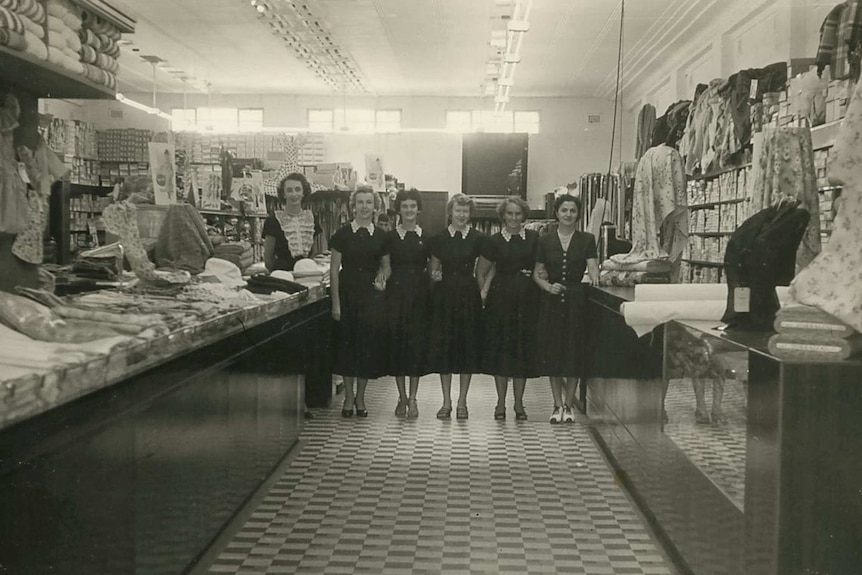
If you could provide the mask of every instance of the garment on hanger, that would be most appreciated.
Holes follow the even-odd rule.
[[[656,122],[656,108],[650,104],[645,104],[641,109],[638,116],[638,124],[636,138],[636,158],[639,159],[646,151],[650,147]]]
[[[841,77],[838,75],[843,72],[845,62],[839,61],[839,55],[836,49],[838,46],[838,32],[844,10],[848,6],[844,1],[834,7],[828,14],[821,25],[820,32],[820,40],[817,55],[815,60],[817,67],[817,74],[821,75],[826,66],[830,66],[830,74],[833,79]]]
[[[798,274],[791,285],[791,296],[796,302],[817,307],[837,318],[858,331],[862,331],[862,241],[862,175],[859,170],[862,165],[862,84],[857,84],[832,152],[836,154],[832,176],[843,181],[844,186],[840,205],[837,211],[830,240],[821,253],[804,269]]]
[[[751,104],[761,102],[765,93],[782,91],[786,88],[788,76],[786,62],[778,62],[760,69],[751,69],[743,70],[731,76],[723,89],[723,96],[727,99],[737,145],[737,149],[733,153],[749,145],[751,141],[752,130],[751,111]],[[755,93],[752,98],[752,81],[757,81]]]
[[[8,93],[3,104],[0,108],[0,233],[16,234],[25,230],[29,221],[29,210],[25,184],[18,172],[18,164],[14,147],[13,136],[14,129],[18,127],[18,120],[20,112],[19,103],[14,95]]]
[[[755,146],[753,165],[754,184],[749,213],[753,213],[775,204],[785,197],[798,200],[801,206],[811,214],[810,222],[800,245],[796,260],[797,270],[802,269],[811,262],[821,249],[819,206],[816,172],[810,130],[806,128],[764,128],[760,144]]]
[[[615,255],[611,259],[621,264],[627,264],[658,259],[678,260],[688,241],[688,215],[685,178],[681,156],[677,150],[665,144],[648,150],[639,163],[635,183],[632,229],[632,248],[629,253]]]
[[[62,178],[68,169],[56,154],[46,146],[40,135],[35,152],[30,152],[29,148],[19,147],[19,156],[24,164],[33,189],[27,192],[29,211],[29,222],[26,229],[16,237],[12,247],[13,254],[22,260],[34,264],[41,264],[43,260],[43,236],[47,222],[48,206],[52,184]]]

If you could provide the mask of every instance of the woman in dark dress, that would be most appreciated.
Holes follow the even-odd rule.
[[[376,378],[383,374],[383,344],[385,331],[383,286],[377,280],[384,247],[384,233],[374,227],[373,218],[379,207],[379,196],[370,188],[362,187],[353,192],[348,203],[354,220],[338,230],[330,239],[332,316],[339,323],[334,372],[344,377],[345,393],[342,416],[350,417],[355,409],[357,417],[367,417],[365,394],[368,379]]]
[[[448,227],[430,240],[431,261],[430,265],[431,277],[435,283],[432,289],[427,371],[440,373],[443,396],[443,405],[437,413],[438,419],[450,419],[452,410],[451,393],[452,373],[460,373],[460,389],[456,412],[457,419],[468,419],[467,396],[472,375],[481,369],[482,330],[481,325],[482,304],[480,290],[485,278],[477,278],[474,272],[485,238],[480,232],[471,228],[470,221],[473,210],[473,200],[464,194],[457,194],[449,200],[447,207],[450,223]]]
[[[321,229],[310,209],[307,209],[306,203],[311,193],[311,186],[303,174],[291,173],[281,180],[278,186],[278,195],[283,209],[276,210],[265,219],[262,235],[264,239],[264,263],[269,271],[281,270],[292,271],[297,260],[309,257],[311,254],[315,236],[321,233]]]
[[[400,398],[394,412],[397,417],[417,418],[419,413],[416,398],[420,376],[426,373],[424,366],[425,361],[428,321],[429,286],[427,268],[430,252],[422,229],[416,222],[422,207],[422,199],[419,190],[399,190],[394,203],[395,211],[400,219],[394,229],[386,234],[383,262],[383,272],[386,285],[387,356],[386,373],[395,377]],[[409,377],[409,397],[405,386],[405,377]]]
[[[535,265],[538,236],[536,232],[524,229],[523,224],[529,212],[529,206],[520,197],[508,197],[497,208],[503,229],[486,241],[478,266],[478,276],[487,278],[483,295],[485,302],[483,321],[484,336],[483,367],[482,372],[494,376],[498,395],[498,399],[494,414],[495,419],[506,419],[505,404],[509,378],[513,379],[514,397],[514,410],[517,420],[528,419],[522,402],[527,378],[534,376],[534,359],[539,290],[531,278]]]
[[[585,320],[586,292],[582,279],[586,269],[593,285],[598,285],[599,273],[595,238],[591,234],[575,230],[581,210],[581,200],[567,194],[555,199],[554,208],[558,223],[557,229],[539,238],[533,279],[543,292],[540,297],[537,366],[540,374],[549,376],[555,405],[550,423],[574,422],[573,406],[578,379],[584,376],[584,360],[586,331]]]

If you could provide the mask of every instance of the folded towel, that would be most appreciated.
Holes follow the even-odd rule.
[[[24,34],[26,45],[25,51],[29,54],[39,59],[44,60],[48,60],[48,51],[47,47],[43,41],[28,31]]]
[[[19,12],[19,4],[18,0],[0,0],[0,8],[4,8],[14,12]]]
[[[6,46],[15,50],[24,51],[26,50],[27,44],[24,34],[22,34],[5,29],[0,29],[0,45]]]
[[[86,64],[95,65],[97,62],[97,54],[96,50],[92,47],[87,45],[82,46],[80,51],[81,61]]]
[[[769,341],[768,346],[770,353],[778,357],[803,360],[843,360],[848,359],[862,352],[862,335],[857,334],[847,338],[816,337],[793,334],[786,334],[780,333],[772,336]]]
[[[608,259],[602,263],[602,270],[609,270],[618,271],[641,272],[664,273],[670,272],[672,265],[669,260],[654,260],[632,263],[619,263],[612,259]]]
[[[6,8],[0,8],[0,29],[5,29],[23,36],[25,29],[23,22],[20,16]]]
[[[25,32],[28,32],[40,39],[44,41],[45,35],[45,30],[43,25],[37,23],[31,19],[23,16],[21,18],[23,24],[25,28]]]
[[[80,41],[84,45],[93,47],[97,51],[100,46],[100,42],[98,37],[93,31],[86,28],[83,28],[78,32]]]
[[[857,334],[856,330],[845,324],[833,316],[815,307],[798,304],[789,304],[777,311],[774,327],[778,333],[793,334],[809,337],[819,335],[837,338],[847,338]]]

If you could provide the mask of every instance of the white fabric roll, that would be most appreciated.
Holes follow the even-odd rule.
[[[693,301],[726,301],[727,295],[727,284],[641,284],[635,286],[635,301],[642,302],[652,301],[659,302],[665,301],[670,302]]]
[[[674,319],[696,320],[703,321],[719,321],[725,312],[727,304],[726,300],[714,300],[712,301],[665,301],[627,302],[622,304],[621,310],[626,322],[636,333],[640,337],[650,332],[657,326]]]

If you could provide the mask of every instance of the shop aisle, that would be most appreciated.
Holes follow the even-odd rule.
[[[398,396],[392,379],[371,382],[367,398],[369,419],[340,418],[341,396],[330,410],[317,410],[315,418],[307,422],[301,441],[284,472],[223,550],[211,553],[208,573],[333,573],[409,574],[414,573],[557,573],[599,575],[670,575],[677,573],[663,555],[604,460],[583,422],[553,426],[546,422],[552,407],[547,380],[530,380],[524,401],[530,420],[516,423],[510,404],[507,421],[494,421],[492,415],[496,395],[491,377],[475,377],[469,400],[470,420],[435,420],[440,399],[438,378],[429,376],[420,383],[419,420],[398,420],[392,413]]]

